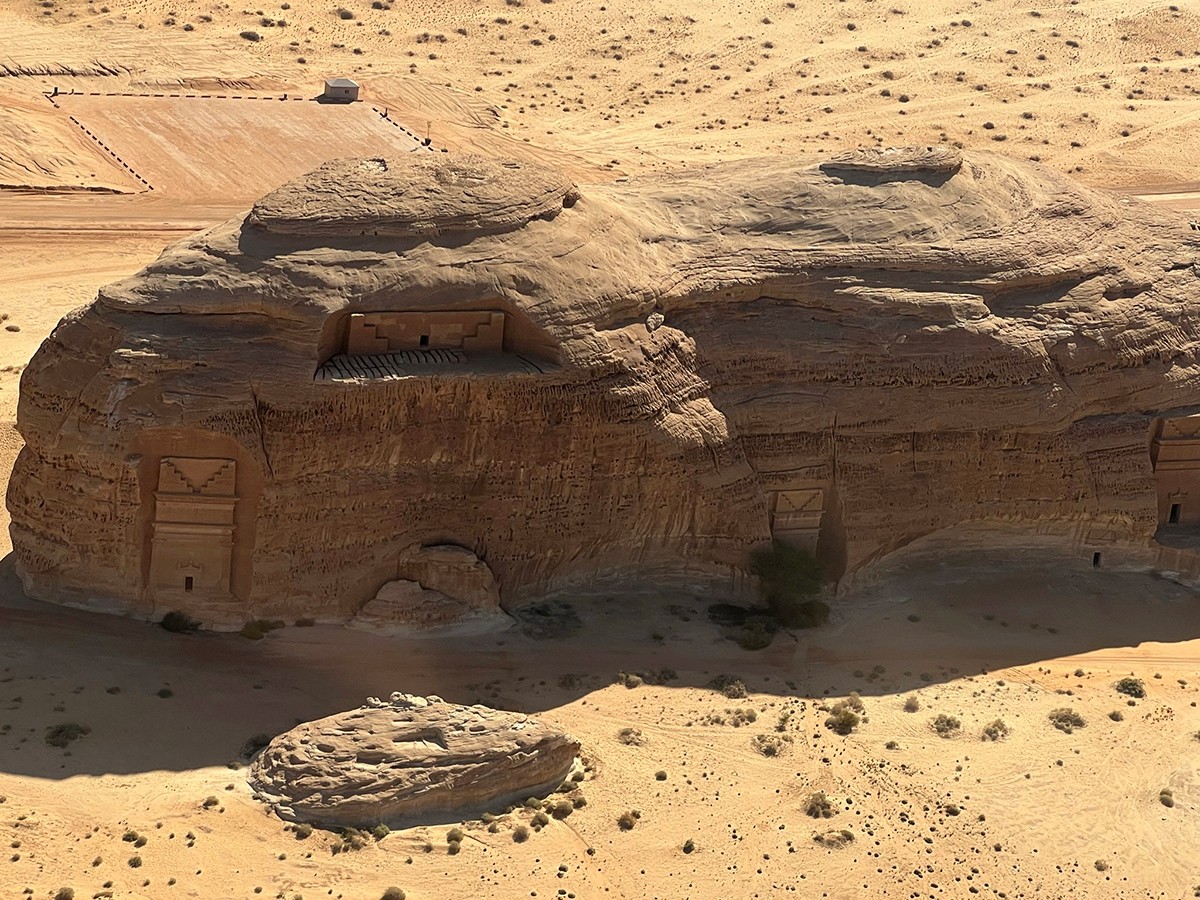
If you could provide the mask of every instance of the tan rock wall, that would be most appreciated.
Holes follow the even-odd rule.
[[[24,373],[18,425],[26,441],[7,495],[18,569],[32,595],[150,617],[181,605],[210,623],[233,625],[257,616],[350,619],[390,581],[421,581],[403,566],[407,548],[453,543],[474,553],[494,575],[503,605],[574,585],[671,583],[691,590],[748,595],[747,553],[769,539],[782,502],[800,504],[788,527],[837,578],[919,538],[970,524],[1014,547],[1020,535],[1055,535],[1062,552],[1089,562],[1096,546],[1146,554],[1167,503],[1150,455],[1152,422],[1199,411],[1197,246],[1184,223],[993,156],[969,160],[954,171],[924,174],[919,158],[871,168],[869,183],[784,160],[750,161],[708,172],[581,190],[548,176],[537,182],[536,214],[503,212],[519,181],[492,190],[469,224],[442,195],[418,228],[409,190],[421,171],[355,169],[354,190],[380,193],[337,207],[335,165],[274,196],[254,214],[178,244],[137,277],[105,289],[90,308],[67,317]],[[453,316],[503,310],[506,333],[540,361],[532,370],[432,362],[410,378],[314,381],[320,363],[344,344],[350,315],[388,317],[433,310]],[[237,472],[228,589],[167,593],[152,586],[155,496],[163,458],[230,459]],[[373,235],[369,217],[387,208],[394,190],[405,215]],[[517,177],[477,166],[461,177]],[[181,555],[170,563],[177,581],[193,562]]]

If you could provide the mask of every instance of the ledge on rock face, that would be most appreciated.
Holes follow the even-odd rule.
[[[273,806],[280,818],[328,827],[368,827],[381,823],[396,827],[444,823],[498,809],[528,797],[548,794],[562,785],[572,771],[581,745],[568,734],[523,714],[449,703],[436,696],[423,697],[394,693],[387,702],[372,698],[361,708],[300,725],[274,739],[249,768],[248,783]]]
[[[268,194],[254,205],[247,222],[269,233],[314,236],[350,236],[366,234],[389,237],[416,237],[458,233],[494,233],[514,230],[536,219],[550,219],[580,199],[578,189],[564,174],[536,163],[494,160],[481,157],[410,154],[402,157],[334,160]]]
[[[901,176],[923,173],[951,176],[961,168],[963,160],[961,152],[952,146],[933,146],[921,148],[858,148],[835,156],[820,165],[821,170],[829,174],[852,172],[882,176],[893,175]]]

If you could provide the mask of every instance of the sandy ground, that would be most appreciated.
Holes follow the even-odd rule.
[[[1196,655],[1200,645],[1200,611],[1191,592],[1144,575],[987,571],[961,563],[936,573],[895,573],[886,592],[857,597],[840,609],[837,622],[817,632],[782,637],[768,650],[748,653],[724,638],[689,598],[610,598],[577,603],[584,627],[566,638],[535,640],[520,633],[404,643],[334,628],[286,628],[257,643],[232,635],[172,636],[153,626],[42,606],[20,599],[10,576],[4,579],[0,644],[0,833],[13,845],[0,884],[44,898],[66,885],[89,897],[108,889],[117,897],[309,897],[377,898],[393,884],[413,898],[530,897],[1184,897],[1197,880],[1196,830],[1200,808]],[[249,795],[238,758],[243,741],[399,688],[538,713],[581,737],[595,772],[582,785],[588,805],[517,844],[511,830],[531,813],[504,815],[497,834],[469,821],[461,854],[448,855],[444,826],[396,832],[356,853],[334,855],[325,832],[299,841]],[[855,733],[842,738],[824,727],[825,706],[858,690],[866,717]],[[70,721],[91,729],[64,751],[46,747],[46,729]],[[658,673],[673,668],[669,683],[629,688],[613,682],[618,672]],[[732,700],[705,686],[719,673],[742,678],[749,696]],[[1130,672],[1145,680],[1147,697],[1130,703],[1112,684]],[[825,791],[835,810],[830,819],[809,819],[803,809],[813,791]],[[1047,715],[1071,707],[1087,724],[1069,734],[1054,729]],[[929,724],[939,713],[959,719],[961,730],[940,738]],[[854,839],[838,849],[815,843],[814,834],[846,830]],[[999,718],[1012,730],[1002,742],[981,740],[984,727]],[[778,756],[764,756],[754,744],[762,739],[782,741]],[[629,832],[616,819],[633,808],[642,814]],[[640,731],[640,745],[621,741],[626,727]],[[122,839],[130,830],[147,839],[140,848]],[[1170,788],[1174,807],[1159,799]]]
[[[987,569],[961,558],[936,569],[896,563],[880,584],[844,601],[831,625],[752,654],[727,641],[691,598],[625,597],[577,602],[585,627],[561,639],[535,640],[521,633],[403,643],[330,628],[285,628],[256,643],[236,636],[173,636],[151,626],[44,606],[24,600],[6,562],[0,568],[0,831],[12,847],[0,867],[0,897],[51,897],[67,886],[80,898],[378,897],[392,884],[418,899],[463,897],[1186,898],[1200,882],[1198,819],[1200,609],[1190,591],[1150,576],[1023,567]],[[21,443],[14,427],[19,372],[61,315],[154,258],[165,243],[231,215],[326,151],[331,156],[418,143],[365,114],[372,105],[431,146],[552,161],[584,181],[765,153],[807,155],[854,145],[953,142],[1010,153],[1186,211],[1200,206],[1200,13],[1192,2],[872,2],[490,0],[417,3],[301,0],[252,9],[203,0],[24,0],[0,6],[0,471],[6,475]],[[450,857],[440,827],[393,834],[357,853],[333,856],[329,834],[298,841],[248,795],[238,757],[243,741],[398,689],[533,711],[579,735],[594,766],[585,807],[520,844],[511,840],[512,815],[497,834],[469,822],[462,853]],[[277,116],[282,100],[199,105],[170,93],[311,97],[331,73],[360,78],[365,99],[350,128],[329,128],[317,109]],[[827,731],[822,707],[859,691],[866,719],[846,738]],[[71,721],[91,730],[64,750],[46,745],[47,729]],[[676,678],[631,689],[613,683],[618,672],[660,672],[667,666]],[[730,700],[705,685],[720,672],[740,676],[750,696]],[[1088,724],[1067,734],[1050,726],[1049,711],[1071,706]],[[818,821],[803,814],[810,793],[826,791],[837,814]],[[1148,696],[1131,704],[1112,685],[1125,674],[1144,678]],[[814,843],[813,834],[846,829],[854,840],[837,849]],[[942,739],[929,725],[939,713],[959,718],[961,731]],[[1000,718],[1012,729],[1006,741],[981,741],[982,728]],[[630,832],[616,818],[634,808],[642,815]],[[761,754],[754,740],[777,742],[779,756]],[[620,741],[623,728],[640,730],[640,745]]]

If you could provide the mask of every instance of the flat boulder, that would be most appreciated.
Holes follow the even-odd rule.
[[[369,827],[382,823],[394,828],[456,821],[505,807],[531,796],[545,796],[561,786],[571,773],[580,749],[579,742],[561,730],[520,713],[449,703],[440,698],[393,693],[386,702],[370,697],[363,707],[299,725],[274,739],[249,767],[248,784],[285,820],[327,827]]]

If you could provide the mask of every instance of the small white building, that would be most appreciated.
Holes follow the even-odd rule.
[[[359,84],[354,80],[343,77],[327,78],[324,83],[324,90],[322,95],[324,99],[342,102],[352,102],[357,101],[359,92]]]

